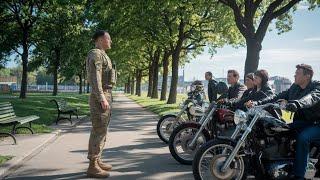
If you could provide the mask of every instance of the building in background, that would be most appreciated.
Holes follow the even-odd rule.
[[[13,76],[9,76],[7,77],[0,77],[0,92],[3,93],[7,93],[12,92],[12,87],[16,85],[17,83],[17,77]]]
[[[289,79],[284,77],[274,76],[275,77],[271,77],[269,82],[270,82],[271,87],[273,88],[275,93],[277,94],[288,89],[289,89],[292,84],[292,83]]]

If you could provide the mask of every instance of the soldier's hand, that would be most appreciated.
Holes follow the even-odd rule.
[[[103,100],[102,102],[101,100],[101,106],[104,111],[108,110],[109,108],[110,110],[110,106],[107,100]]]

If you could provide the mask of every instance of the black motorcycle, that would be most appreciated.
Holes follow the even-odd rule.
[[[281,108],[279,104],[265,104],[267,105],[258,106],[251,109],[246,113],[240,110],[235,111],[234,121],[237,125],[236,131],[232,135],[233,139],[226,137],[218,137],[200,147],[193,162],[193,173],[195,179],[199,179],[208,180],[217,179],[221,180],[226,179],[245,179],[249,176],[253,176],[257,179],[287,179],[290,174],[292,174],[295,152],[296,132],[287,125],[285,121],[279,117],[275,119],[276,110]],[[311,145],[308,163],[305,176],[306,179],[313,179],[319,169],[319,165],[318,161],[320,156],[320,143],[315,143]]]

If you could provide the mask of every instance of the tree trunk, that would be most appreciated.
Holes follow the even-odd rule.
[[[169,62],[169,58],[170,54],[166,51],[164,52],[163,61],[163,76],[162,80],[161,95],[160,100],[166,100],[167,88],[168,71]]]
[[[141,89],[142,75],[142,70],[138,69],[136,73],[136,94],[137,96],[141,96]]]
[[[249,37],[246,41],[247,47],[247,51],[245,65],[245,75],[249,73],[255,72],[258,68],[260,56],[260,52],[262,48],[261,45],[261,43],[256,40],[252,38],[250,40]]]
[[[127,94],[130,94],[131,90],[130,80],[130,76],[129,75],[127,82],[127,86],[128,86],[127,90]]]
[[[179,26],[179,38],[175,47],[173,50],[172,59],[172,76],[170,90],[169,97],[167,103],[168,104],[172,104],[176,103],[177,92],[178,78],[179,63],[180,57],[180,53],[185,39],[184,35],[184,31],[185,23],[183,19],[181,19]]]
[[[134,95],[134,89],[135,85],[134,81],[135,79],[134,78],[134,74],[131,79],[131,84],[130,82],[131,86],[131,95]]]
[[[155,52],[154,56],[153,69],[153,74],[152,91],[151,98],[156,99],[160,98],[158,96],[158,81],[159,67],[160,51],[158,48]]]
[[[147,97],[151,97],[152,93],[153,81],[152,82],[153,78],[153,63],[151,60],[149,64],[148,80],[148,92]]]
[[[83,75],[83,84],[82,82],[83,86],[83,93],[87,92],[86,91],[86,84],[85,75]]]
[[[22,65],[23,69],[22,76],[21,85],[20,94],[19,98],[23,99],[26,98],[27,87],[28,81],[27,83],[28,73],[28,54],[29,56],[28,49],[28,32],[26,29],[23,33],[23,39],[22,44],[23,48],[22,59]]]
[[[82,76],[83,75],[79,74],[79,81],[80,79],[79,88],[79,94],[82,94]]]
[[[86,82],[87,86],[86,84],[87,87],[86,92],[89,93],[90,92],[89,89],[89,84],[88,79]]]
[[[54,85],[53,90],[53,96],[56,96],[58,93],[58,69],[60,65],[60,51],[59,49],[55,49],[55,56],[56,54],[54,64],[53,76],[54,80],[53,78]]]
[[[177,49],[173,54],[172,57],[172,75],[171,82],[170,91],[168,99],[167,104],[172,104],[176,103],[177,92],[178,80],[179,61],[180,57],[180,50]]]
[[[127,93],[128,89],[128,84],[126,82],[124,85],[124,93]]]

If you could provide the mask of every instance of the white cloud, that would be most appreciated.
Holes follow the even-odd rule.
[[[269,62],[282,63],[296,61],[294,62],[303,61],[320,61],[320,49],[297,49],[291,48],[293,49],[287,48],[289,49],[270,49],[262,50],[260,56],[261,56],[261,60],[265,62]]]
[[[320,42],[320,37],[315,37],[311,38],[306,38],[302,41],[307,42]]]
[[[259,68],[263,68],[267,69],[272,76],[277,75],[284,76],[289,78],[293,81],[293,76],[295,69],[295,65],[300,63],[304,63],[312,65],[315,69],[319,69],[320,65],[320,48],[309,49],[305,48],[304,49],[294,48],[279,48],[275,49],[263,49],[260,54],[260,59]],[[185,72],[187,80],[198,79],[203,79],[204,72],[208,71],[212,71],[216,77],[224,77],[227,70],[230,69],[237,69],[242,75],[246,56],[246,48],[241,48],[239,49],[218,51],[217,55],[210,59],[210,55],[206,53],[200,55],[185,66]],[[320,72],[316,70],[315,75],[315,79],[320,80]]]

